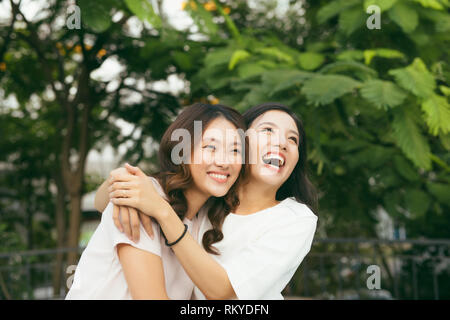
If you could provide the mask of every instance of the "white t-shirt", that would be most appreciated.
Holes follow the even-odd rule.
[[[171,249],[166,246],[158,225],[153,222],[154,239],[149,238],[141,223],[140,228],[140,240],[136,243],[128,239],[125,234],[120,232],[115,225],[112,217],[114,205],[110,202],[102,215],[101,221],[82,254],[76,269],[73,283],[65,299],[132,299],[117,252],[116,246],[122,242],[162,257],[167,295],[171,299],[190,299],[195,286],[184,270]],[[192,221],[186,218],[182,221],[188,225],[188,230],[195,239],[198,233],[198,218],[194,217]],[[162,197],[166,198],[164,192],[155,178],[151,177],[155,187]]]
[[[223,224],[222,230],[224,237],[221,241],[213,244],[220,252],[220,256],[212,255],[222,266],[226,271],[238,299],[256,300],[261,299],[284,299],[281,293],[291,279],[295,272],[306,255],[310,251],[317,224],[317,216],[305,205],[296,201],[292,198],[287,198],[275,206],[247,215],[228,214]],[[199,221],[199,240],[205,232],[211,228],[210,221],[202,216]],[[193,299],[206,299],[200,290],[195,286]]]

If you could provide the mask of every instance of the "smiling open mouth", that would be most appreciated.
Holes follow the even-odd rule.
[[[279,154],[269,152],[265,155],[264,155],[262,159],[265,164],[278,170],[282,168],[285,164],[285,158]]]
[[[225,183],[230,175],[229,174],[225,174],[214,172],[207,172],[208,175],[214,180],[220,183]]]

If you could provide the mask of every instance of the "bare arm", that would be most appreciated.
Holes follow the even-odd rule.
[[[109,184],[107,180],[105,180],[98,189],[95,195],[94,206],[99,212],[103,212],[107,206],[109,201],[109,194],[108,190]]]
[[[207,253],[205,249],[198,244],[188,231],[183,239],[172,247],[174,253],[190,278],[201,291],[207,299],[213,299],[222,300],[235,298],[236,296],[226,271],[218,262]],[[184,229],[184,224],[169,204],[167,210],[158,221],[166,238],[169,243],[175,241],[182,233]]]
[[[174,241],[180,237],[184,230],[184,224],[167,201],[162,198],[155,189],[150,179],[138,168],[136,168],[136,175],[126,174],[117,175],[115,184],[116,186],[110,195],[112,202],[116,205],[133,207],[155,218],[160,226],[169,243]],[[197,243],[187,231],[183,239],[175,245],[171,247],[177,258],[190,278],[201,291],[207,299],[230,299],[235,297],[235,293],[227,274],[226,270]],[[124,198],[124,191],[127,191]]]
[[[128,244],[122,243],[117,245],[117,251],[131,295],[133,299],[158,300],[165,300],[169,299],[166,292],[163,266],[161,258],[159,256],[134,247]]]

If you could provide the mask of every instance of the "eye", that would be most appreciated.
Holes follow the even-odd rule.
[[[266,127],[262,129],[263,133],[264,131],[273,132],[273,129],[269,127]]]
[[[296,137],[291,137],[288,139],[291,139],[293,141],[297,144],[297,140],[298,141]]]
[[[209,149],[215,151],[216,149],[217,148],[213,145],[207,145],[202,148],[204,149]]]
[[[232,152],[235,153],[239,154],[242,152],[238,149],[233,149]]]

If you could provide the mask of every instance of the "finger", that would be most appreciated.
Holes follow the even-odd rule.
[[[132,233],[130,223],[130,216],[129,212],[128,207],[120,205],[120,216],[122,224],[123,227],[126,235],[131,241],[132,239]]]
[[[111,198],[111,203],[112,201],[114,205],[115,204],[121,206],[136,207],[135,202],[133,198]],[[123,219],[122,222],[122,224],[124,227],[123,223]]]
[[[132,190],[124,189],[119,189],[121,190],[116,190],[109,193],[109,197],[110,199],[117,198],[131,198],[136,193]]]
[[[113,218],[115,226],[119,229],[120,232],[123,232],[123,229],[119,218],[119,214],[120,210],[119,206],[115,205],[113,205]]]
[[[139,211],[139,216],[142,224],[146,232],[150,237],[152,239],[154,239],[153,229],[152,226],[152,222],[150,217],[144,214]]]
[[[112,175],[109,180],[109,184],[113,184],[115,182],[119,182],[121,181],[126,182],[131,181],[135,181],[136,177],[135,175],[128,173],[117,173],[119,174]]]
[[[138,167],[136,167],[132,166],[127,163],[126,162],[125,167],[129,172],[130,172],[136,175],[141,177],[145,177],[146,176],[144,172]]]
[[[125,168],[121,167],[116,169],[115,169],[111,171],[109,175],[108,180],[116,176],[116,175],[123,174],[127,174],[128,172]]]
[[[111,192],[116,190],[125,189],[127,190],[132,188],[134,186],[133,182],[114,182],[108,187],[108,191]]]
[[[140,220],[136,209],[134,208],[129,207],[128,209],[130,214],[130,223],[132,234],[132,238],[134,242],[138,242],[140,237]]]

